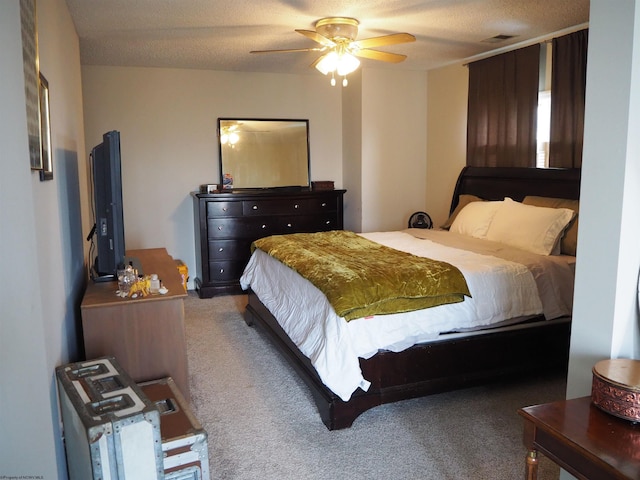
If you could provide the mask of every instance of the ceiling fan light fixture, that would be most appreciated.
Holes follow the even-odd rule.
[[[324,55],[321,59],[316,65],[316,69],[325,75],[336,70],[339,59],[338,54],[333,50],[328,53]]]
[[[345,76],[355,71],[360,65],[360,61],[354,56],[348,53],[346,53],[339,57],[336,68],[338,76]]]
[[[318,20],[315,24],[315,31],[303,29],[294,30],[320,45],[312,48],[269,50],[255,50],[250,53],[295,52],[320,51],[325,52],[310,65],[325,75],[331,74],[331,85],[336,85],[335,75],[343,77],[343,86],[349,84],[345,77],[356,70],[360,65],[360,61],[357,57],[393,63],[397,63],[406,59],[406,55],[381,51],[372,48],[411,42],[415,42],[415,36],[408,33],[396,33],[374,37],[362,40],[356,40],[359,23],[357,19],[348,17],[328,17]]]
[[[335,74],[343,77],[342,83],[343,87],[346,87],[348,83],[346,76],[356,70],[360,66],[360,61],[354,56],[346,52],[340,54],[333,50],[324,55],[316,65],[316,69],[325,75],[331,73],[331,85],[335,86],[336,82],[335,78]]]
[[[357,37],[359,21],[354,18],[344,17],[327,17],[317,21],[315,25],[316,31],[321,35],[330,39],[342,39],[352,41]]]

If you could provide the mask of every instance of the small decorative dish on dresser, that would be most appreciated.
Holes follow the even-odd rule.
[[[640,361],[629,359],[613,359],[598,361],[592,369],[593,376],[591,397],[593,404],[609,414],[634,422],[640,422]]]

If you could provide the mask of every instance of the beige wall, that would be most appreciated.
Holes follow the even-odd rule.
[[[105,131],[115,128],[124,132],[128,194],[134,203],[130,229],[135,240],[141,242],[143,229],[149,244],[175,242],[178,257],[193,245],[188,191],[218,175],[212,126],[219,115],[310,116],[314,179],[334,179],[338,186],[354,181],[355,189],[344,214],[358,223],[360,205],[349,205],[352,198],[375,193],[362,183],[362,162],[341,161],[344,132],[354,136],[352,144],[345,138],[345,156],[351,159],[362,153],[362,103],[377,102],[368,112],[390,113],[384,105],[385,83],[376,81],[341,93],[340,89],[331,90],[322,76],[293,76],[87,67],[82,70],[86,124],[92,128],[84,141],[78,40],[64,0],[37,0],[41,68],[50,83],[54,180],[43,183],[29,170],[18,2],[0,2],[0,70],[2,74],[0,130],[3,145],[0,175],[2,272],[12,274],[1,290],[0,376],[5,387],[0,390],[0,403],[5,414],[0,416],[0,463],[4,474],[65,478],[64,455],[53,370],[56,365],[76,359],[80,316],[78,310],[85,277],[81,254],[89,224],[86,171],[88,148],[96,144]],[[592,363],[612,355],[639,358],[637,294],[640,173],[637,160],[639,83],[631,81],[638,70],[640,15],[635,2],[617,3],[614,9],[610,0],[592,0],[591,19],[597,33],[590,36],[589,72],[585,131],[592,140],[586,141],[576,293],[569,382],[571,395],[588,395]],[[414,176],[427,187],[427,211],[438,217],[445,206],[432,210],[429,203],[437,201],[440,175],[454,181],[445,164],[461,161],[460,150],[453,148],[465,130],[459,126],[462,101],[454,92],[463,89],[462,71],[453,66],[428,73],[427,180]],[[616,52],[614,65],[621,75],[610,76],[612,52]],[[603,198],[603,183],[613,194]],[[390,73],[386,80],[399,80]],[[380,161],[371,170],[383,168]],[[398,190],[384,190],[391,196]]]
[[[0,317],[0,404],[0,471],[8,477],[66,478],[66,469],[54,372],[55,366],[79,359],[79,306],[86,279],[83,250],[83,210],[86,200],[84,153],[80,67],[78,39],[64,0],[37,0],[36,9],[41,71],[48,80],[50,97],[53,180],[41,182],[38,173],[29,169],[20,25],[20,1],[0,2],[0,71],[2,75],[0,129],[2,175],[0,175],[0,244],[2,248],[0,264],[4,277],[0,297],[1,312]]]
[[[342,133],[343,163],[342,167],[345,184],[349,191],[344,200],[344,228],[350,230],[358,232],[362,232],[362,104],[362,73],[361,69],[349,76],[349,86],[342,93]]]
[[[127,249],[165,246],[171,255],[184,261],[192,272],[190,286],[195,276],[195,244],[191,193],[204,183],[218,183],[218,149],[215,131],[217,117],[278,118],[308,118],[310,122],[311,180],[333,180],[337,188],[346,188],[345,207],[345,227],[354,230],[385,230],[403,228],[410,212],[425,209],[426,137],[426,73],[385,70],[371,70],[352,77],[347,88],[331,86],[322,75],[291,75],[255,74],[190,70],[86,66],[82,68],[87,162],[90,148],[101,141],[102,133],[118,129],[121,133],[125,241]],[[343,145],[343,121],[362,123],[344,126],[350,137]]]
[[[364,69],[362,73],[361,129],[362,139],[362,166],[361,170],[362,194],[362,231],[394,230],[406,228],[408,218],[411,213],[425,208],[426,148],[426,103],[427,93],[426,72],[413,72],[390,69],[380,70],[370,70]]]
[[[389,69],[381,70],[363,69],[350,77],[349,86],[343,92],[342,112],[343,118],[343,169],[347,193],[345,213],[345,228],[360,232],[365,231],[395,230],[405,228],[409,214],[425,208],[426,175],[426,73],[401,71]]]
[[[338,188],[343,186],[342,163],[340,89],[332,88],[322,75],[291,75],[255,74],[193,70],[104,67],[86,66],[82,68],[87,158],[90,148],[101,141],[102,134],[110,130],[119,130],[121,134],[125,242],[127,249],[165,247],[171,255],[184,261],[190,270],[191,286],[195,275],[195,249],[192,199],[189,192],[197,190],[200,184],[219,183],[219,169],[216,123],[218,117],[275,118],[309,118],[311,180],[333,180]]]
[[[44,283],[43,300],[47,313],[52,318],[66,318],[66,324],[62,330],[55,322],[46,322],[47,336],[50,342],[48,354],[52,366],[69,357],[76,359],[78,354],[75,342],[68,337],[75,337],[76,327],[72,302],[84,293],[84,284],[74,285],[72,279],[84,271],[82,251],[86,246],[83,233],[90,221],[87,205],[88,191],[86,187],[87,167],[84,161],[84,133],[81,77],[78,40],[72,20],[66,11],[64,0],[45,0],[37,3],[40,70],[49,82],[52,151],[54,180],[41,183],[37,175],[31,176],[37,207],[35,212],[38,231],[38,252],[43,252],[39,262],[39,277]],[[48,252],[61,252],[61,255],[47,255]],[[67,278],[66,283],[61,285],[61,278]],[[65,294],[60,298],[61,290]]]
[[[426,194],[427,211],[431,216],[435,226],[442,225],[448,217],[452,195],[458,175],[466,163],[466,133],[467,111],[468,69],[460,64],[428,71],[427,128],[427,164],[426,181],[428,186]]]

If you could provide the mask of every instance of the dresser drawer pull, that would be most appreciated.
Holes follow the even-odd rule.
[[[326,225],[330,225],[331,224],[331,220],[327,220],[325,223]]]
[[[223,225],[218,225],[217,228],[219,231],[223,230]]]
[[[292,226],[291,222],[290,224],[289,222],[287,225],[288,228],[291,228]]]
[[[266,227],[266,224],[264,224],[260,227],[263,229],[267,228]]]
[[[222,211],[226,212],[227,211],[227,207],[225,205],[223,208],[222,206]]]
[[[296,203],[294,206],[294,209],[298,209],[299,207],[298,203],[297,205]]]
[[[322,207],[326,207],[327,205],[326,201],[325,203],[324,201],[321,205]]]
[[[222,274],[224,273],[224,269],[222,267],[220,270],[221,275]]]
[[[223,246],[222,248],[221,246],[218,251],[221,252],[225,251],[224,250]]]
[[[252,208],[254,210],[258,210],[258,206],[257,205],[253,205]]]

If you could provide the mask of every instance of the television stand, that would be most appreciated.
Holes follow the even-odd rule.
[[[174,260],[164,248],[129,250],[128,254],[139,259],[146,272],[158,274],[168,291],[165,295],[151,294],[141,298],[123,298],[116,295],[117,284],[89,282],[81,304],[82,327],[86,360],[114,355],[123,369],[137,382],[154,380],[171,376],[182,393],[189,400],[189,380],[184,321],[184,299],[187,295]]]

